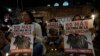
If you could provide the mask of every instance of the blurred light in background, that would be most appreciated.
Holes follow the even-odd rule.
[[[53,49],[50,50],[53,51]]]
[[[34,11],[33,9],[32,13],[36,13],[35,9]]]
[[[69,5],[68,1],[64,1],[63,4],[63,6],[69,6]]]
[[[8,11],[11,12],[12,12],[12,9],[11,8],[7,8]]]
[[[6,56],[9,56],[9,53],[6,53]]]
[[[57,51],[57,49],[54,50]]]
[[[49,4],[46,6],[50,7],[52,5]]]
[[[54,6],[59,6],[59,3],[55,3]]]
[[[91,17],[93,20],[95,19],[96,15],[94,14],[92,14]]]

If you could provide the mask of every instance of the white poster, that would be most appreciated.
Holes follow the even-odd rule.
[[[14,56],[19,55],[17,56],[24,55],[32,56],[33,44],[33,37],[34,39],[33,34],[33,26],[31,25],[13,25],[12,30],[13,35],[14,35],[11,39],[11,45],[10,50],[10,54]]]
[[[68,22],[64,23],[65,34],[64,41],[64,52],[68,54],[70,56],[80,56],[82,55],[89,56],[87,55],[94,56],[94,52],[93,48],[92,39],[91,32],[88,30],[93,27],[93,25],[92,20],[79,20],[81,21],[76,21]]]

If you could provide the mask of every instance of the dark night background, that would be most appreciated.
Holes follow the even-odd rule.
[[[1,0],[0,2],[0,6],[3,7],[17,8],[30,8],[31,6],[31,8],[43,6],[47,6],[47,4],[50,4],[52,7],[55,2],[56,2],[60,4],[61,7],[63,5],[61,4],[65,1],[68,1],[70,5],[68,6],[78,5],[82,5],[87,4],[87,3],[92,5],[97,9],[99,10],[100,9],[99,6],[99,0]]]
[[[4,6],[13,7],[17,7],[17,1],[19,5],[18,5],[20,8],[23,3],[23,7],[33,7],[42,6],[46,6],[48,4],[52,4],[56,2],[60,3],[60,4],[65,1],[68,1],[72,4],[70,5],[75,4],[73,5],[78,4],[87,4],[85,3],[98,4],[95,2],[99,2],[96,0],[1,0],[0,3],[0,5]]]

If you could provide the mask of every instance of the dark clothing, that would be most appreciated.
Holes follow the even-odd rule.
[[[34,43],[33,52],[33,56],[42,56],[43,46],[39,43]]]
[[[8,19],[10,20],[6,20],[8,21],[6,23],[3,19],[3,24],[6,25],[13,25],[12,20]]]

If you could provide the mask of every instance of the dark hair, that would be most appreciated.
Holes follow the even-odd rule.
[[[48,21],[50,22],[54,22],[52,21],[56,22],[58,21],[54,18],[53,18]]]
[[[33,21],[31,22],[35,22],[35,17],[32,15],[34,14],[29,11],[23,11],[21,12],[26,12],[31,20]]]
[[[9,28],[6,26],[4,26],[4,27],[0,25],[0,30],[4,32],[7,31],[8,31]]]
[[[4,15],[9,13],[7,9],[3,7],[0,7],[0,20],[3,21],[4,19]]]
[[[56,29],[49,29],[49,34],[53,36],[57,36],[58,34],[58,30]]]
[[[75,15],[72,20],[72,21],[76,21],[75,17],[78,17],[76,16],[80,17],[80,19],[77,20],[81,20],[81,17],[80,15]]]

